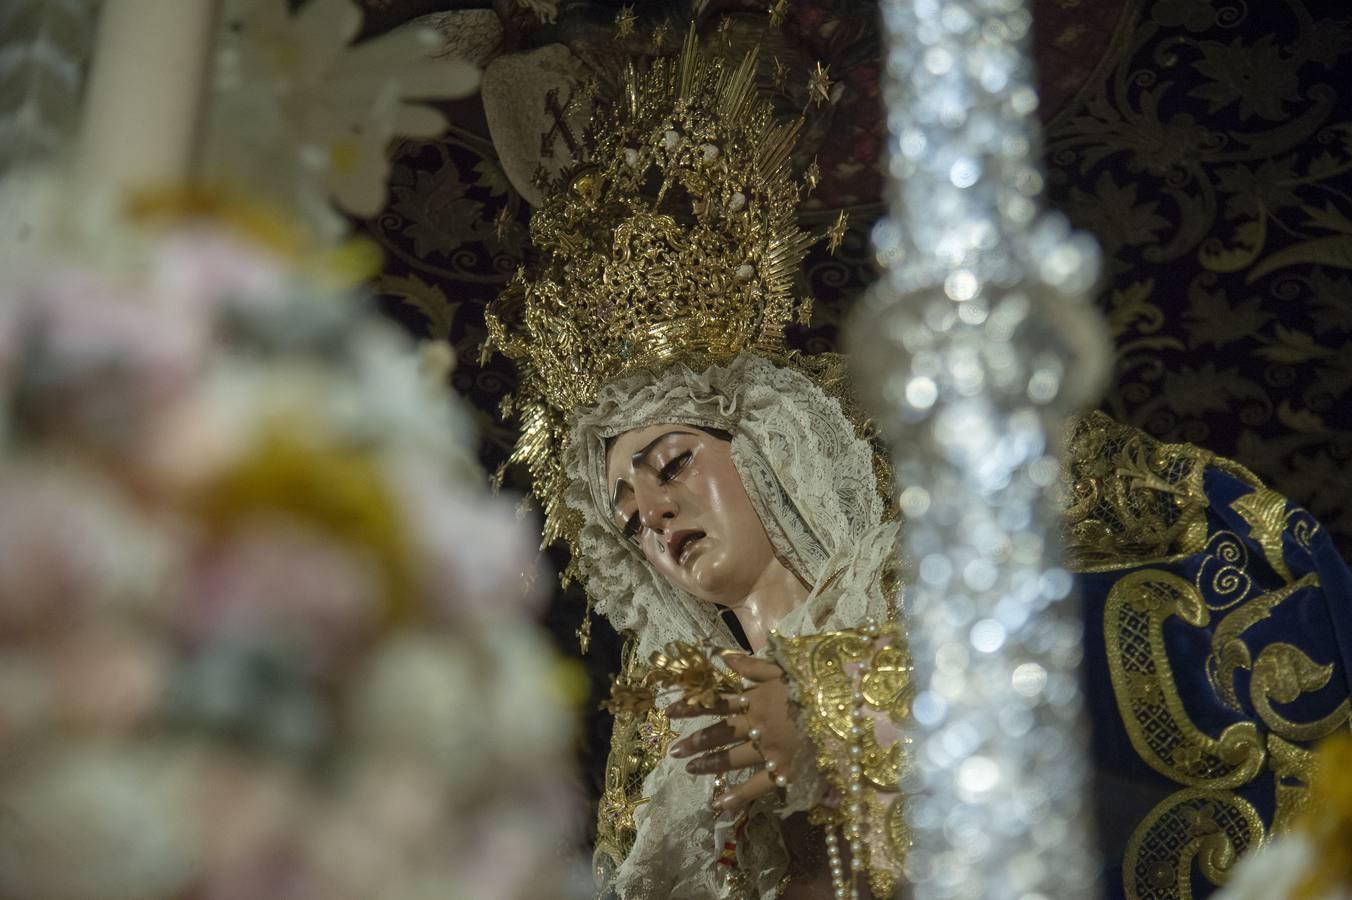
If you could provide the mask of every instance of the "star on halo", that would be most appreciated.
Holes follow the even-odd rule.
[[[509,229],[514,221],[507,206],[503,206],[499,211],[493,221],[494,231],[497,240],[501,242],[505,239]]]
[[[730,34],[732,22],[731,18],[724,18],[719,24],[716,31],[722,42],[725,47],[730,45],[731,36]]]
[[[616,35],[616,39],[625,39],[630,37],[635,33],[635,29],[637,18],[634,13],[631,5],[625,5],[615,19]]]
[[[832,82],[829,76],[829,67],[824,67],[819,60],[809,76],[808,87],[810,102],[820,105],[829,101]]]
[[[848,222],[848,218],[844,210],[841,209],[836,220],[830,228],[826,231],[824,236],[828,239],[827,249],[830,254],[834,255],[843,240],[847,230]]]
[[[671,37],[671,28],[669,22],[663,21],[654,31],[652,35],[652,42],[654,50],[661,52],[666,46]]]
[[[804,181],[807,193],[811,193],[821,181],[821,172],[815,155],[812,161],[804,172]]]
[[[785,19],[787,10],[787,0],[778,0],[768,10],[770,27],[776,29],[781,27]]]

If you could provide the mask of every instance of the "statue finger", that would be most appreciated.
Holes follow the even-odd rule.
[[[748,729],[743,717],[734,717],[730,719],[724,719],[693,734],[674,744],[669,751],[671,756],[679,758],[693,755],[700,752],[724,746],[746,739]]]
[[[768,772],[762,769],[745,782],[731,789],[713,801],[714,808],[721,811],[739,811],[758,798],[771,793],[776,790],[773,778]]]
[[[693,774],[718,774],[759,765],[763,762],[759,752],[748,744],[743,743],[727,749],[710,753],[692,760],[686,766],[687,771]]]
[[[684,700],[673,701],[666,709],[667,715],[671,718],[688,718],[713,715],[726,716],[740,712],[737,694],[719,696],[709,705],[697,705]]]
[[[770,661],[742,654],[724,654],[720,657],[729,669],[746,679],[756,683],[771,681],[781,678],[784,674],[783,669],[778,665]]]

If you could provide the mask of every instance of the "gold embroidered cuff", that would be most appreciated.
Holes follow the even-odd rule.
[[[902,805],[898,790],[903,746],[899,726],[909,712],[913,691],[910,659],[896,626],[866,626],[858,629],[792,638],[776,637],[770,651],[795,685],[802,708],[801,722],[817,753],[817,765],[834,789],[835,803],[812,811],[814,823],[839,826],[852,850],[857,871],[866,871],[874,896],[890,896],[895,888],[908,838],[902,818]]]

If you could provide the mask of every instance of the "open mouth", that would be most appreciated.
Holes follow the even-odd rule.
[[[684,565],[697,542],[705,536],[704,531],[694,530],[678,532],[673,538],[671,550],[672,557],[679,565]]]

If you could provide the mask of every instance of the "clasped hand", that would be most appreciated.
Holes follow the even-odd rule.
[[[752,684],[742,693],[721,693],[711,706],[696,706],[679,700],[666,709],[670,718],[688,718],[711,715],[721,716],[722,720],[674,744],[669,753],[676,758],[694,756],[686,766],[689,773],[715,775],[741,769],[758,769],[752,777],[716,798],[711,805],[722,811],[739,810],[758,798],[776,790],[776,775],[788,776],[803,738],[790,709],[787,676],[778,664],[745,655],[728,653],[721,657],[730,669]]]

